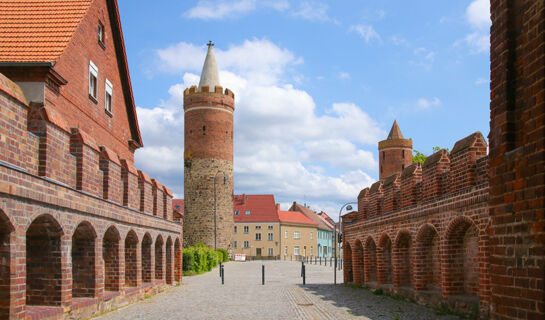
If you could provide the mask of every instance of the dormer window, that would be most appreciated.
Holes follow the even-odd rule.
[[[251,211],[250,210],[246,210],[245,215],[248,216],[250,215]]]
[[[103,24],[99,22],[98,27],[98,42],[102,45],[104,46],[104,28]]]
[[[91,60],[89,63],[89,97],[95,102],[97,102],[97,88],[98,72],[98,68]]]
[[[112,102],[113,90],[113,86],[109,80],[107,79],[106,78],[105,85],[105,109],[107,113],[112,114]]]

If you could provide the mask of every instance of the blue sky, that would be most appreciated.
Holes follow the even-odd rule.
[[[284,208],[293,201],[305,202],[313,208],[335,214],[342,203],[356,199],[359,190],[378,179],[377,142],[385,138],[394,120],[398,121],[405,137],[413,139],[414,148],[426,154],[435,146],[452,148],[455,142],[475,131],[489,135],[489,5],[487,0],[291,1],[287,0],[149,1],[118,0],[133,87],[145,148],[136,153],[137,165],[172,188],[176,195],[183,197],[183,127],[182,90],[198,81],[208,40],[214,41],[222,85],[233,90],[236,96],[235,127],[235,193],[259,194],[272,192]]]

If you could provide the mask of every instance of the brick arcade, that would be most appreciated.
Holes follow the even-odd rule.
[[[180,219],[172,212],[172,194],[169,189],[134,166],[134,151],[142,146],[127,66],[116,1],[104,0],[76,2],[71,6],[53,0],[27,1],[0,1],[0,20],[8,15],[28,28],[14,28],[10,24],[0,26],[0,37],[4,39],[0,62],[0,319],[84,319],[131,302],[181,281],[182,228]],[[49,42],[31,42],[40,37],[53,37]],[[61,10],[61,16],[44,14]],[[26,14],[40,16],[35,19],[27,19]],[[34,35],[27,34],[24,30],[36,30]],[[21,50],[21,42],[30,47]]]

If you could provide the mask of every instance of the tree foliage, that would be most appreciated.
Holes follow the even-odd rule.
[[[418,162],[423,164],[425,161],[427,157],[426,155],[422,153],[417,150],[413,150],[413,163]],[[438,146],[436,146],[432,148],[433,153],[434,153],[442,149],[444,149],[448,152],[450,152],[451,151],[447,148],[441,148]]]

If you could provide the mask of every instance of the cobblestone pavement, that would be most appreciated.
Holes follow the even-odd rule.
[[[173,287],[162,293],[97,318],[101,320],[176,319],[364,319],[407,320],[412,319],[425,320],[439,319],[444,320],[459,319],[454,316],[439,316],[432,310],[410,302],[395,300],[386,296],[378,296],[365,289],[357,289],[342,285],[333,286],[333,270],[330,266],[306,264],[306,286],[302,286],[301,263],[286,261],[257,261],[255,262],[230,262],[225,265],[225,284],[221,285],[218,268],[208,273],[191,277],[184,277],[182,286]],[[261,286],[261,267],[263,263],[266,270],[266,284]],[[342,274],[338,272],[338,283],[342,283]]]

